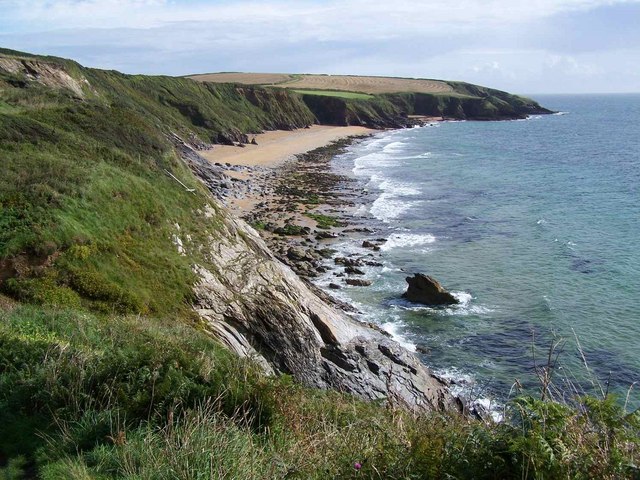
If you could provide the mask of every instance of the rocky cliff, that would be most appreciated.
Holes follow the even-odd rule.
[[[208,206],[202,213],[205,217],[215,217],[222,222],[220,236],[209,240],[206,258],[209,266],[193,265],[198,278],[195,287],[195,308],[209,331],[239,355],[253,358],[268,372],[287,373],[306,385],[321,388],[332,388],[370,400],[388,399],[394,403],[417,410],[449,410],[459,408],[443,382],[434,376],[411,354],[381,333],[348,317],[319,298],[308,285],[289,268],[276,259],[255,231],[245,223],[233,217],[219,207]],[[219,174],[186,143],[178,145],[184,159],[215,195]]]

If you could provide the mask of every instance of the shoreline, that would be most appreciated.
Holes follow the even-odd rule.
[[[258,209],[264,212],[265,207],[282,203],[281,193],[276,192],[286,190],[286,186],[279,184],[278,179],[299,164],[299,158],[311,152],[329,148],[336,143],[350,143],[355,138],[361,138],[372,135],[380,130],[356,126],[341,127],[315,125],[308,128],[293,130],[278,130],[265,132],[252,136],[252,143],[235,146],[217,145],[198,153],[208,162],[222,169],[223,174],[230,178],[224,186],[226,190],[224,197],[227,206],[233,213],[242,218]],[[302,218],[297,220],[312,228],[314,223]]]
[[[336,172],[331,165],[334,158],[344,152],[353,143],[384,131],[357,127],[337,127],[316,126],[292,131],[274,131],[256,135],[257,144],[244,147],[217,146],[200,154],[208,161],[221,168],[230,179],[223,200],[232,213],[245,221],[258,231],[276,257],[308,281],[323,277],[324,287],[312,283],[327,295],[344,287],[369,287],[372,283],[364,271],[368,267],[382,267],[381,250],[387,239],[372,223],[372,219],[358,216],[355,211],[366,197],[375,193],[367,190],[361,182],[352,175]],[[331,245],[349,240],[359,245],[361,252],[339,257]],[[350,313],[356,309],[332,297],[332,302]],[[420,119],[425,126],[443,119],[425,117]],[[295,154],[291,152],[310,145],[314,148]]]
[[[345,172],[339,172],[332,167],[333,160],[353,144],[385,130],[355,129],[348,127],[330,127],[331,131],[337,138],[311,150],[291,156],[284,160],[272,157],[259,161],[260,148],[222,154],[228,158],[242,156],[243,164],[217,163],[231,179],[223,199],[230,211],[256,229],[275,256],[311,285],[322,298],[349,314],[361,313],[342,295],[334,296],[344,288],[366,288],[373,284],[377,269],[383,267],[382,251],[387,239],[372,218],[360,217],[355,211],[376,192],[370,192],[358,178]],[[308,129],[299,131],[271,133],[271,141],[289,143],[287,139],[303,136]],[[357,252],[339,252],[337,246],[346,242],[353,243]],[[367,324],[388,336],[396,336],[364,318],[357,318],[361,322]],[[407,342],[397,339],[404,347],[416,352],[415,345],[409,348]],[[226,147],[225,151],[239,147]]]
[[[434,368],[422,357],[429,354],[428,348],[412,343],[397,333],[390,323],[379,324],[367,317],[366,311],[360,311],[343,289],[365,289],[373,284],[380,270],[385,266],[384,247],[389,239],[389,232],[382,228],[374,217],[360,215],[355,211],[364,204],[372,203],[379,192],[367,190],[361,179],[332,167],[334,159],[355,143],[370,137],[376,131],[363,135],[349,136],[312,150],[270,167],[237,165],[229,167],[240,173],[244,180],[234,182],[235,195],[229,198],[228,206],[232,212],[257,230],[273,254],[283,263],[291,268],[321,299],[346,313],[355,320],[381,333],[416,355],[427,368]],[[463,381],[445,376],[443,372],[432,371],[432,375],[448,386],[458,385],[457,397],[462,398],[467,395]],[[486,415],[493,400],[483,399],[472,402],[473,411],[480,415]],[[257,182],[262,184],[260,197],[247,197],[244,192]]]
[[[375,231],[354,216],[355,199],[370,194],[355,177],[333,172],[331,161],[353,143],[384,131],[359,127],[329,127],[317,126],[308,129],[268,132],[256,136],[257,145],[249,145],[245,147],[217,146],[200,154],[212,164],[223,169],[229,180],[223,195],[223,201],[233,214],[245,221],[257,231],[275,256],[313,287],[314,291],[326,301],[349,314],[360,313],[354,306],[330,294],[346,286],[367,287],[373,282],[364,275],[362,267],[382,267],[380,247],[387,239],[371,237]],[[362,243],[366,238],[366,253],[356,256],[336,257],[337,251],[331,246],[347,239]],[[322,287],[313,281],[331,274],[331,283]],[[359,318],[358,320],[389,336],[380,326]],[[311,149],[294,154],[289,152],[306,145],[314,145]]]
[[[292,130],[278,130],[268,131],[250,136],[251,140],[249,144],[225,145],[216,145],[209,149],[198,152],[209,162],[235,166],[262,167],[276,167],[297,156],[328,145],[333,142],[352,136],[371,134],[379,130],[372,129],[360,126],[339,126],[313,125],[307,128]]]

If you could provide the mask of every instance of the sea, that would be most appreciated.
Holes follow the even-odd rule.
[[[640,94],[618,95],[540,95],[533,98],[557,114],[534,116],[522,121],[478,122],[441,122],[425,127],[381,132],[354,145],[333,160],[333,169],[356,179],[366,194],[356,202],[356,217],[376,231],[369,236],[387,238],[379,254],[384,267],[370,267],[366,273],[373,283],[370,287],[345,287],[337,294],[361,310],[361,319],[376,323],[421,357],[425,364],[452,383],[452,390],[483,406],[500,405],[518,393],[540,394],[540,377],[550,373],[554,396],[568,398],[576,394],[614,394],[629,406],[640,407],[640,157]],[[417,271],[434,277],[460,300],[457,306],[436,308],[410,303],[401,297],[407,286],[405,278]],[[344,254],[364,254],[362,238],[341,240],[336,247]],[[319,283],[332,281],[329,275]]]

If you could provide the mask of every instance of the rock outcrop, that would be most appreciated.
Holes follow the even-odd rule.
[[[403,297],[410,301],[427,305],[446,305],[457,304],[458,300],[450,293],[444,289],[440,283],[432,277],[420,273],[416,273],[413,277],[406,277],[408,288]]]
[[[233,351],[242,356],[254,358],[267,372],[288,373],[305,385],[348,392],[366,400],[386,399],[417,411],[457,409],[457,403],[449,393],[445,383],[433,375],[417,358],[381,333],[353,319],[322,300],[312,288],[273,255],[256,231],[215,204],[213,198],[211,206],[203,215],[215,218],[220,227],[219,235],[210,241],[207,266],[199,265],[193,267],[199,279],[195,287],[195,309],[205,323],[207,329]],[[197,153],[191,151],[187,161],[193,168]],[[208,169],[194,168],[195,172],[201,175]],[[206,185],[212,185],[212,179],[202,178]]]
[[[72,92],[77,98],[85,98],[85,90],[89,89],[89,84],[85,77],[78,79],[74,78],[67,73],[62,66],[47,62],[40,61],[36,59],[24,59],[5,57],[0,57],[0,69],[10,73],[22,75],[27,79],[41,84],[54,89],[66,89]]]

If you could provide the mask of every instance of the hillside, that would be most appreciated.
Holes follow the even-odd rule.
[[[322,120],[313,111],[334,112],[334,104],[322,96],[310,96],[320,103],[310,105],[306,96],[280,89],[195,82],[184,78],[139,76],[86,68],[70,60],[0,50],[0,439],[0,477],[57,479],[176,478],[441,478],[445,477],[520,478],[541,474],[549,478],[614,478],[636,472],[638,424],[612,399],[585,399],[578,407],[523,397],[504,411],[509,422],[496,424],[460,415],[461,406],[444,384],[413,356],[378,331],[352,320],[275,258],[255,230],[230,214],[218,199],[229,179],[197,153],[211,143],[247,143],[247,135],[268,129],[294,129]],[[378,97],[357,109],[358,117],[391,125],[399,118]]]
[[[327,122],[338,122],[340,118],[334,112],[340,109],[345,111],[346,124],[356,124],[368,115],[375,118],[370,112],[384,112],[381,116],[402,117],[417,115],[443,117],[458,119],[491,120],[522,118],[528,115],[552,113],[532,100],[497,90],[466,83],[439,80],[386,77],[338,75],[281,74],[215,73],[189,76],[195,80],[207,83],[233,83],[287,89],[301,94],[316,116]],[[320,101],[313,96],[331,97],[332,112],[326,112],[326,98]]]

